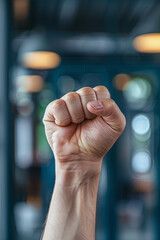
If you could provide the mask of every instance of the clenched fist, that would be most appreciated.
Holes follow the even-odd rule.
[[[116,103],[110,98],[110,94],[107,88],[103,86],[98,86],[94,88],[86,87],[80,89],[76,92],[71,92],[65,95],[60,99],[55,100],[48,105],[45,112],[43,120],[45,127],[46,136],[51,148],[52,148],[56,162],[56,181],[62,182],[68,186],[73,184],[77,187],[86,180],[100,174],[102,159],[105,153],[109,150],[125,128],[125,118]]]

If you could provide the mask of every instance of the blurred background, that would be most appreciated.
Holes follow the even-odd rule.
[[[127,119],[127,127],[121,137],[104,159],[98,196],[96,230],[96,240],[160,240],[160,234],[160,145],[159,139],[160,127],[160,101],[159,97],[160,61],[160,2],[155,0],[64,0],[0,0],[0,240],[39,240],[42,233],[54,184],[54,159],[45,137],[42,119],[45,108],[49,102],[61,96],[70,91],[74,91],[85,86],[105,85],[109,90],[113,99],[117,102]]]

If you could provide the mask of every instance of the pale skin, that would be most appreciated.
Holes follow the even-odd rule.
[[[45,240],[95,240],[95,226],[96,208],[97,194],[103,157],[109,150],[124,130],[126,122],[123,114],[115,102],[111,99],[110,94],[107,88],[103,86],[98,86],[94,88],[85,87],[80,89],[76,92],[71,92],[52,102],[47,106],[43,120],[45,127],[46,136],[55,157],[56,173],[56,177],[55,184],[45,228],[42,239]]]

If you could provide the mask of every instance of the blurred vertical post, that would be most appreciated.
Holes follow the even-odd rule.
[[[8,135],[10,129],[9,118],[9,98],[8,87],[9,83],[8,79],[9,73],[8,65],[9,41],[8,42],[9,36],[10,26],[8,21],[9,15],[8,17],[9,11],[9,1],[4,0],[0,0],[0,239],[5,240],[9,239],[9,233],[8,229],[9,219],[9,212],[8,207],[9,209],[8,198],[9,200],[8,181],[9,153],[10,152],[9,145],[9,140],[11,136]]]

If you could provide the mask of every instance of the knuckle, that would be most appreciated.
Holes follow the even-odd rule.
[[[57,110],[58,109],[59,109],[64,106],[65,102],[64,104],[64,100],[60,99],[58,99],[54,101],[53,104],[53,108]]]
[[[93,90],[101,92],[106,92],[109,97],[110,97],[110,93],[108,89],[106,88],[108,87],[102,86],[97,86],[93,88],[95,89]]]
[[[46,108],[45,111],[46,112],[50,111],[51,108],[54,102],[55,101],[53,101],[49,103]]]
[[[78,93],[80,93],[80,95],[90,95],[94,93],[94,90],[92,88],[88,87],[85,87],[80,89],[79,88]]]
[[[73,101],[77,100],[79,97],[78,93],[74,92],[69,92],[71,93],[66,93],[68,94],[64,95],[63,99],[66,101],[72,102]]]

